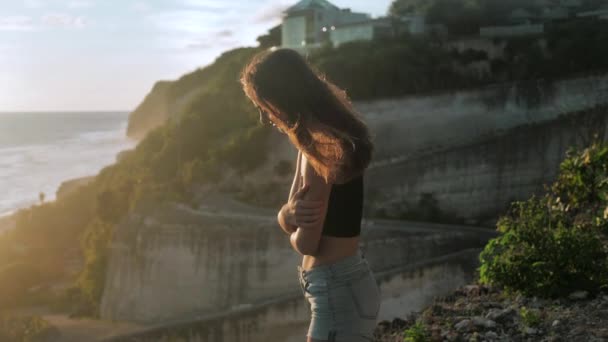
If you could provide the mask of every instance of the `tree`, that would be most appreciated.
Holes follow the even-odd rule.
[[[258,37],[257,40],[261,48],[269,48],[275,46],[280,46],[282,42],[282,25],[277,25],[269,30],[266,34]]]
[[[45,194],[44,192],[40,192],[39,195],[39,200],[41,204],[44,203],[45,198]]]
[[[427,14],[427,19],[429,23],[436,24],[442,24],[446,26],[450,34],[463,35],[478,34],[482,16],[480,6],[475,2],[466,2],[462,0],[437,0],[429,8]]]
[[[474,0],[481,9],[481,19],[483,25],[497,25],[509,23],[509,15],[514,9],[522,8],[533,11],[540,11],[541,9],[533,5],[531,1],[527,0],[511,0],[507,1],[501,0]]]
[[[394,0],[389,9],[389,15],[394,16],[402,16],[411,14],[416,13],[422,13],[426,11],[426,9],[435,2],[431,0]]]

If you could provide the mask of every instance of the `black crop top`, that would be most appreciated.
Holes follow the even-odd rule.
[[[337,237],[352,237],[360,235],[363,204],[363,175],[342,184],[333,184],[331,191],[326,215],[322,232],[322,235]]]

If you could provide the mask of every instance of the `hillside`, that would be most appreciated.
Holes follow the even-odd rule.
[[[258,125],[256,111],[245,97],[238,82],[240,71],[248,60],[263,48],[241,48],[224,53],[212,64],[188,74],[175,81],[163,81],[156,84],[151,92],[131,115],[128,135],[142,139],[134,150],[121,156],[119,162],[102,170],[93,181],[57,201],[33,206],[16,214],[16,228],[0,239],[0,282],[4,289],[0,293],[0,305],[13,306],[23,305],[33,297],[43,301],[60,302],[75,313],[95,316],[103,289],[108,245],[112,238],[114,227],[137,208],[154,207],[165,200],[191,204],[201,195],[200,189],[218,187],[234,197],[257,201],[268,207],[276,206],[275,194],[281,193],[292,162],[288,149],[277,154],[268,152],[276,145],[277,133]],[[540,78],[549,80],[608,69],[608,51],[604,48],[608,23],[592,23],[585,26],[559,26],[548,37],[549,54],[539,58],[537,40],[519,40],[509,43],[504,59],[492,61],[481,53],[457,52],[446,49],[439,38],[396,37],[384,40],[346,44],[338,48],[326,47],[311,54],[310,61],[340,86],[346,89],[354,100],[367,100],[474,87],[495,82]],[[253,177],[257,174],[270,175],[254,190],[232,180]],[[468,66],[478,62],[485,63],[491,72],[481,75],[467,71]],[[75,284],[72,288],[59,287],[59,291],[48,285],[55,282]],[[84,262],[84,270],[76,266]],[[590,50],[586,46],[599,47]]]
[[[603,42],[608,38],[608,22],[589,20],[572,20],[547,24],[545,37],[533,37],[497,38],[488,43],[496,47],[502,46],[502,54],[490,57],[487,51],[470,48],[457,50],[453,47],[455,43],[450,37],[430,36],[425,37],[405,35],[371,41],[350,42],[334,49],[328,46],[309,52],[308,60],[332,81],[346,90],[353,100],[369,100],[400,97],[475,88],[490,84],[536,80],[553,81],[583,74],[600,73],[608,70],[608,50]],[[182,115],[194,103],[201,103],[204,94],[214,90],[218,96],[214,100],[217,106],[224,106],[221,101],[241,103],[244,99],[241,93],[235,91],[239,74],[246,58],[239,61],[236,57],[249,49],[237,49],[225,53],[209,66],[195,70],[174,81],[159,81],[131,115],[127,135],[136,138],[143,138],[147,132],[162,125],[168,118]],[[251,56],[276,41],[277,26],[270,31],[275,33],[260,37],[261,48],[249,50]],[[597,47],[589,51],[588,46]]]

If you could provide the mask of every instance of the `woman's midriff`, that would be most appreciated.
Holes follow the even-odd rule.
[[[360,236],[344,238],[338,237],[322,236],[319,245],[319,252],[314,256],[304,255],[301,267],[305,270],[310,270],[312,267],[335,262],[346,257],[354,255],[358,253]]]

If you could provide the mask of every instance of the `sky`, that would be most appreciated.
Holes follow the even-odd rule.
[[[30,0],[0,0],[0,111],[65,111],[132,110],[140,103],[156,81],[173,79],[212,62],[221,52],[240,46],[255,46],[257,37],[280,22],[281,12],[297,0]],[[391,0],[331,0],[335,5],[369,13],[376,17],[386,14]]]

